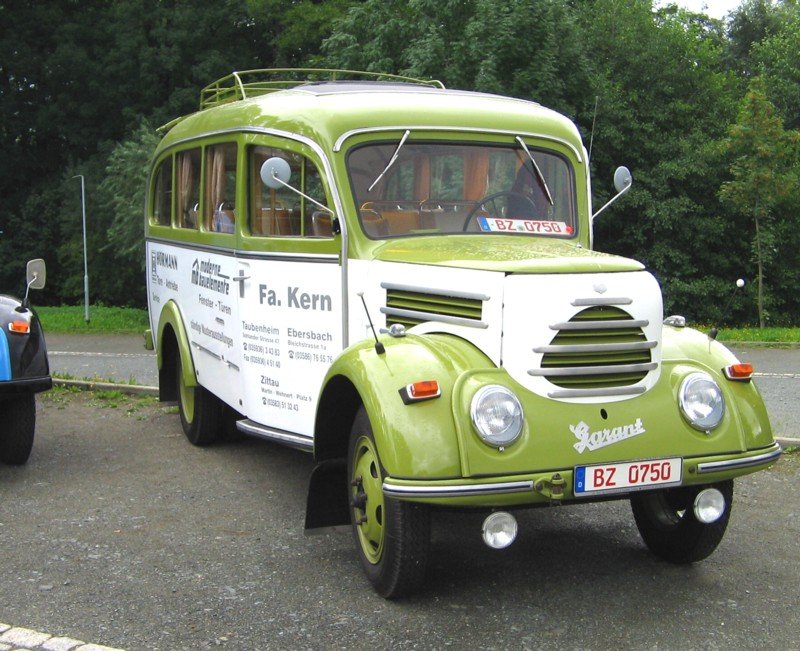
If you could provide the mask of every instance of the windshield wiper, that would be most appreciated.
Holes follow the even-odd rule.
[[[532,163],[537,179],[551,206],[553,206],[554,202],[552,196],[545,179],[538,165],[530,152],[523,139],[517,135],[516,139],[523,149]]]
[[[370,192],[397,160],[400,151],[406,140],[410,134],[410,130],[406,130],[392,156],[383,171],[378,175],[368,189],[367,192]]]

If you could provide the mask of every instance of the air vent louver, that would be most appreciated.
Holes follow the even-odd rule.
[[[397,323],[409,328],[424,322],[435,321],[470,327],[483,328],[488,327],[481,321],[483,302],[489,297],[469,295],[455,292],[451,295],[441,292],[416,291],[409,288],[400,288],[384,284],[387,291],[386,307],[380,309],[386,316],[387,327]]]
[[[544,376],[548,381],[574,395],[608,395],[631,392],[621,388],[637,384],[651,371],[658,367],[652,358],[651,352],[658,342],[648,340],[642,329],[648,325],[647,320],[636,320],[623,310],[612,306],[598,306],[582,310],[567,322],[550,326],[558,332],[548,346],[538,347],[533,351],[543,354],[540,369],[528,371],[531,375]]]

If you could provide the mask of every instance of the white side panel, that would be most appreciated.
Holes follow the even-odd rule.
[[[333,360],[342,349],[342,325],[341,268],[335,255],[317,261],[258,258],[239,259],[237,274],[245,279],[238,282],[239,322],[236,329],[241,333],[241,365],[243,385],[243,404],[237,409],[259,424],[311,437],[313,433],[317,401],[322,381]]]
[[[240,390],[239,354],[237,288],[232,278],[236,269],[236,259],[231,255],[194,250],[162,243],[148,242],[147,258],[149,263],[149,299],[152,326],[155,332],[162,307],[171,299],[178,305],[188,337],[198,382],[227,403],[238,409]]]
[[[365,338],[372,338],[364,307],[358,294],[363,292],[365,301],[376,330],[385,329],[387,320],[380,308],[387,306],[387,291],[383,285],[403,286],[423,294],[427,292],[444,295],[450,292],[473,295],[482,297],[481,323],[467,326],[431,320],[413,327],[410,332],[420,334],[433,332],[454,334],[471,342],[488,356],[497,365],[500,361],[502,330],[503,285],[504,273],[428,265],[352,260],[349,265],[349,330],[351,345]]]

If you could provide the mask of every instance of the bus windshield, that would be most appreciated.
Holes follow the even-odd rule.
[[[525,145],[520,138],[515,145],[492,145],[483,143],[417,142],[407,139],[407,132],[401,140],[359,146],[348,155],[347,164],[362,227],[369,237],[375,239],[403,236],[466,233],[506,233],[568,238],[576,235],[575,186],[572,168],[565,158],[555,153]]]

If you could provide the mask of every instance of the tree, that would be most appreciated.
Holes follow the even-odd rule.
[[[757,299],[759,326],[764,328],[769,314],[769,299],[766,281],[765,270],[774,259],[775,243],[775,221],[796,218],[781,211],[787,200],[800,190],[800,132],[786,131],[771,102],[767,99],[763,80],[757,77],[750,83],[748,92],[741,105],[737,122],[730,129],[728,147],[734,158],[731,168],[732,180],[723,184],[719,193],[722,200],[733,212],[751,216],[753,223],[752,247],[757,267]]]
[[[585,92],[599,98],[592,154],[594,205],[600,205],[610,196],[612,172],[619,163],[631,167],[635,184],[627,197],[595,223],[597,248],[642,260],[662,283],[666,311],[684,314],[695,320],[717,320],[716,306],[729,291],[724,276],[736,276],[741,270],[731,268],[739,256],[730,257],[716,244],[726,238],[729,227],[716,193],[727,173],[714,141],[724,136],[726,126],[734,119],[738,86],[733,74],[724,70],[725,39],[722,25],[704,16],[672,8],[654,12],[649,1],[599,0],[584,4],[580,17],[587,48],[592,53],[591,86]]]

